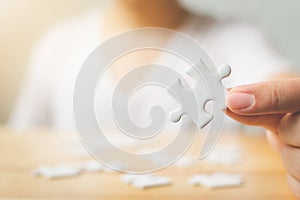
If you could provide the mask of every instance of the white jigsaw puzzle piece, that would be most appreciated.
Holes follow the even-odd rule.
[[[205,80],[205,86],[209,88],[213,88],[212,94],[208,94],[209,96],[208,95],[209,100],[216,102],[221,109],[225,109],[226,105],[224,100],[224,96],[216,95],[213,94],[219,94],[224,93],[225,88],[224,87],[222,83],[222,80],[230,75],[231,71],[231,69],[229,65],[221,65],[218,69],[218,71],[213,73],[205,64],[201,59],[195,64],[195,68],[190,68],[187,73],[190,76],[194,79],[195,83],[194,89],[196,93],[200,96],[206,93],[202,92],[202,91],[204,87],[202,81],[200,83],[199,80]]]
[[[224,173],[214,173],[212,174],[198,174],[191,177],[188,181],[189,184],[194,186],[201,185],[205,186],[209,188],[221,188],[238,186],[242,185],[244,181],[242,175],[238,174],[237,175]]]
[[[151,174],[140,175],[136,174],[123,174],[125,175],[121,176],[121,181],[125,183],[131,184],[135,181],[139,179],[144,179],[142,180],[147,179],[153,177],[153,175]]]
[[[207,95],[204,95],[197,97],[197,95],[194,91],[193,88],[184,87],[182,84],[181,80],[177,80],[169,89],[174,93],[179,100],[179,102],[181,106],[174,110],[170,112],[170,118],[172,122],[177,122],[181,120],[182,115],[188,115],[194,122],[197,126],[198,127],[202,128],[209,123],[212,119],[212,115],[206,112],[205,107],[206,102],[210,100],[209,99]],[[196,100],[199,102],[193,102],[193,103],[190,101],[194,101]],[[195,105],[199,105],[200,103],[200,106],[195,107]]]
[[[54,167],[44,166],[40,167],[33,171],[33,174],[36,176],[43,176],[50,179],[62,178],[66,177],[70,177],[75,176],[81,173],[81,169],[79,169],[79,168],[66,165],[60,165]]]
[[[126,174],[121,177],[121,181],[131,185],[135,187],[140,189],[144,189],[154,187],[158,187],[170,185],[172,183],[170,179],[166,177],[154,175],[154,174],[137,175],[131,174]]]
[[[159,187],[164,186],[171,185],[171,180],[165,177],[157,176],[159,177],[154,177],[143,179],[138,179],[134,181],[133,181],[132,185],[140,189],[144,189],[154,187]]]
[[[180,103],[180,107],[170,112],[170,117],[171,121],[176,122],[180,120],[183,115],[187,115],[191,118],[198,128],[202,128],[208,124],[214,117],[205,110],[205,106],[208,101],[212,100],[217,103],[220,107],[222,109],[226,108],[225,101],[225,97],[218,95],[224,93],[225,88],[222,83],[222,79],[223,79],[230,75],[232,69],[227,65],[223,65],[219,68],[217,72],[212,72],[205,64],[201,58],[195,65],[188,70],[187,74],[193,78],[194,82],[194,87],[184,87],[181,80],[177,80],[175,83],[170,86],[171,93],[177,97]],[[210,88],[213,87],[213,93],[211,93]],[[196,109],[194,106],[198,105]],[[196,102],[192,101],[196,100]]]

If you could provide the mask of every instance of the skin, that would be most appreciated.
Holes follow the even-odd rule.
[[[227,97],[227,107],[226,114],[232,118],[244,124],[264,127],[267,131],[267,138],[270,144],[280,155],[287,173],[287,180],[291,189],[298,198],[300,198],[300,78],[295,79],[289,79],[265,82],[235,87],[230,90]]]
[[[174,0],[151,0],[147,1],[143,0],[115,0],[105,11],[103,14],[104,22],[108,22],[102,25],[101,36],[104,40],[122,32],[138,28],[149,27],[158,27],[176,30],[181,27],[181,26],[189,15],[187,11],[182,8],[178,1]],[[117,62],[112,65],[110,72],[113,78],[117,81],[121,79],[123,75],[134,69],[137,66],[143,65],[155,61],[158,57],[160,55],[158,51],[142,51],[133,53],[122,58]],[[169,38],[165,38],[165,42],[167,42]]]
[[[106,37],[108,37],[130,29],[146,27],[159,27],[171,29],[176,30],[184,22],[186,18],[189,14],[186,10],[181,7],[177,0],[153,0],[149,1],[139,0],[117,0],[105,11],[104,16],[104,21],[108,22],[104,28]]]

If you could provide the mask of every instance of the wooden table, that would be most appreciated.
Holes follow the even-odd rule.
[[[218,199],[227,200],[237,199],[266,200],[264,199],[284,200],[295,199],[289,189],[285,179],[285,173],[279,157],[269,147],[263,135],[231,134],[223,135],[218,145],[227,144],[238,145],[241,149],[243,155],[240,161],[236,165],[230,166],[218,166],[201,161],[195,165],[185,168],[180,168],[172,166],[163,170],[158,173],[169,177],[174,182],[172,186],[163,187],[141,190],[125,184],[121,182],[119,173],[87,173],[74,177],[55,180],[51,180],[41,177],[33,177],[31,171],[36,167],[42,165],[52,165],[64,163],[77,163],[79,158],[74,156],[72,152],[79,143],[65,134],[55,134],[43,131],[39,132],[24,134],[11,133],[9,130],[2,128],[0,131],[0,156],[1,160],[0,169],[0,198],[7,199],[110,199]],[[192,187],[187,184],[187,179],[192,175],[196,173],[206,173],[218,171],[240,173],[244,175],[246,182],[242,187],[222,189],[210,189],[203,187]]]

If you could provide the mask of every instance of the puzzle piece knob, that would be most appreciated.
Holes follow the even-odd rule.
[[[218,70],[218,74],[220,75],[221,79],[223,79],[227,77],[231,74],[231,68],[228,64],[224,64],[220,66]]]

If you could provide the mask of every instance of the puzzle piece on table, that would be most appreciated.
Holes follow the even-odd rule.
[[[122,182],[128,183],[129,184],[135,187],[140,189],[144,189],[148,188],[164,186],[171,185],[171,183],[172,183],[170,179],[166,177],[154,175],[155,174],[137,175],[130,174],[126,174],[121,177]]]
[[[85,172],[89,172],[94,173],[98,172],[115,173],[119,171],[114,170],[103,165],[97,161],[95,160],[89,160],[91,161],[86,161],[75,164],[67,165],[68,164],[63,164],[55,166],[43,166],[36,168],[38,169],[33,170],[32,174],[35,176],[42,176],[50,179],[63,178],[74,176],[81,174]],[[120,162],[116,162],[115,166],[119,166],[120,170],[126,167],[124,164]]]
[[[78,175],[83,171],[79,168],[66,165],[60,165],[58,166],[52,167],[46,166],[42,166],[33,171],[33,175],[38,176],[43,176],[50,179],[55,179],[59,178],[70,177]]]
[[[205,108],[206,103],[211,100],[219,104],[220,108],[222,109],[226,108],[224,94],[225,89],[222,83],[222,80],[230,75],[231,69],[229,65],[223,65],[219,68],[217,72],[212,72],[205,64],[201,58],[196,64],[187,71],[187,74],[193,78],[194,83],[193,87],[187,87],[183,86],[182,81],[179,79],[169,87],[169,92],[173,95],[179,100],[180,106],[176,109],[170,112],[170,117],[171,121],[176,122],[180,120],[183,115],[187,115],[191,118],[198,128],[202,128],[208,124],[214,117],[206,111]],[[195,105],[199,105],[197,107],[198,109],[195,108]]]
[[[244,181],[242,175],[238,174],[236,175],[225,173],[215,173],[211,174],[198,174],[191,177],[188,181],[189,184],[194,186],[201,185],[205,186],[209,188],[220,188],[231,187],[240,186],[242,185]]]
[[[154,187],[159,187],[164,186],[171,185],[171,183],[170,179],[169,179],[165,177],[160,177],[162,176],[158,177],[143,180],[139,179],[135,180],[132,185],[137,188],[142,189]]]
[[[145,179],[153,177],[155,175],[151,174],[140,175],[138,174],[125,174],[121,176],[121,181],[128,184],[132,184],[135,181],[139,179]]]

